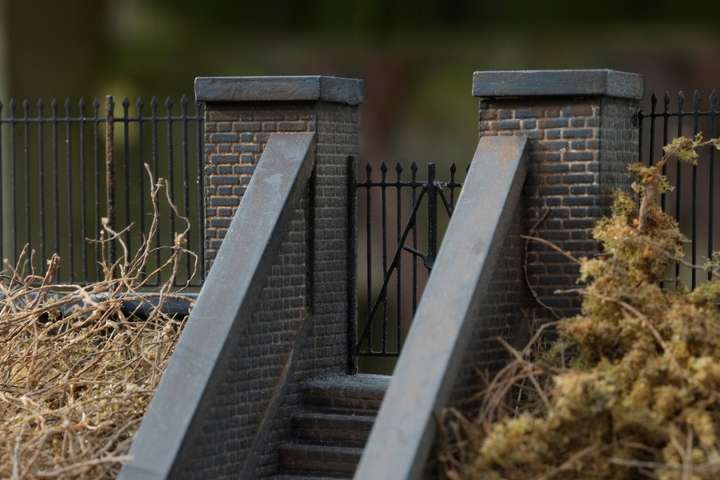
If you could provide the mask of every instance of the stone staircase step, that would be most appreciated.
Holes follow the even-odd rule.
[[[322,445],[313,445],[297,443],[288,443],[281,446],[279,451],[281,470],[296,473],[319,475],[334,477],[341,475],[352,477],[356,469],[362,454],[362,448],[326,446]]]
[[[304,403],[309,406],[337,410],[347,410],[362,411],[374,413],[378,410],[389,384],[391,376],[364,374],[357,375],[341,375],[324,377],[311,380],[305,384],[304,393]]]
[[[351,476],[333,477],[317,476],[311,475],[302,475],[284,474],[280,474],[269,477],[265,477],[271,480],[328,480],[349,479],[353,478]]]
[[[302,412],[295,415],[292,420],[292,429],[294,437],[304,442],[326,445],[364,446],[366,442],[375,419],[375,415],[346,413],[345,414],[313,412]]]

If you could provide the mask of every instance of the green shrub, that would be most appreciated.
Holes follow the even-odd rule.
[[[449,479],[479,478],[496,480],[559,479],[635,479],[646,478],[692,480],[720,478],[720,309],[720,279],[703,283],[693,291],[661,288],[660,282],[673,262],[683,262],[683,238],[675,220],[661,210],[656,199],[671,188],[661,171],[668,162],[697,163],[698,148],[720,148],[720,139],[705,141],[700,135],[692,139],[680,137],[664,148],[664,157],[653,166],[632,165],[634,194],[621,192],[616,194],[611,216],[597,223],[593,236],[603,246],[603,254],[595,258],[582,258],[578,292],[583,297],[581,314],[555,323],[558,339],[551,348],[534,356],[540,335],[522,352],[513,352],[516,359],[489,383],[481,408],[471,420],[450,411],[446,420],[448,443],[440,455]],[[703,266],[715,274],[719,263],[716,257]]]

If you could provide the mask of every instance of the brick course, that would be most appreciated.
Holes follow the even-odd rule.
[[[520,205],[516,210],[510,230],[504,242],[488,288],[483,294],[475,314],[478,319],[472,329],[471,340],[466,349],[459,372],[454,381],[450,405],[460,408],[469,408],[468,401],[477,400],[477,395],[483,388],[479,381],[478,371],[496,372],[504,366],[509,356],[507,351],[497,339],[501,337],[515,348],[522,349],[528,340],[529,332],[529,319],[532,306],[532,300],[524,280],[523,266],[525,241],[519,236],[524,234],[526,229],[524,206]]]

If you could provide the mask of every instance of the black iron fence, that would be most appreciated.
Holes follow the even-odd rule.
[[[697,165],[673,164],[665,168],[665,172],[675,189],[663,195],[661,200],[663,209],[678,220],[682,232],[690,240],[686,245],[686,261],[693,265],[702,265],[720,246],[720,237],[718,215],[720,209],[716,208],[716,189],[720,181],[720,170],[715,165],[716,152],[713,148],[702,151]],[[719,136],[718,117],[720,113],[719,99],[715,91],[705,96],[696,90],[690,96],[682,92],[672,95],[667,92],[660,97],[653,93],[648,104],[638,114],[640,138],[640,160],[647,164],[657,162],[662,155],[662,146],[681,136],[693,136],[700,132],[707,138]],[[678,263],[668,274],[666,284],[670,286],[682,283],[691,289],[708,279],[710,275],[699,269]]]
[[[106,216],[115,231],[133,225],[123,236],[130,250],[138,248],[147,234],[151,218],[150,187],[143,164],[148,164],[155,178],[167,178],[171,197],[179,210],[177,215],[166,202],[160,201],[159,233],[155,239],[155,249],[147,267],[149,272],[168,259],[175,232],[183,228],[181,216],[188,218],[192,226],[186,246],[202,258],[203,240],[202,156],[203,152],[203,107],[182,96],[178,101],[153,97],[147,102],[140,98],[132,102],[126,97],[116,106],[113,98],[57,102],[40,100],[34,102],[13,100],[0,107],[0,256],[13,265],[25,244],[34,252],[32,266],[40,270],[54,252],[62,256],[58,281],[87,282],[100,278],[99,260],[101,251],[97,242],[101,219]],[[177,283],[184,284],[194,270],[194,261],[188,257],[178,272]],[[201,284],[204,273],[199,270],[192,284]]]
[[[358,255],[357,259],[359,322],[355,354],[362,357],[397,357],[436,257],[440,242],[456,202],[466,170],[459,171],[455,163],[446,168],[442,177],[434,163],[429,163],[422,169],[414,162],[408,167],[398,163],[391,167],[384,163],[374,169],[370,164],[365,165],[356,182]]]

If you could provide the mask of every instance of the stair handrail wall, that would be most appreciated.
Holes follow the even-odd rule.
[[[315,161],[313,133],[272,133],[269,138],[261,157],[184,329],[165,372],[134,439],[130,452],[131,460],[122,469],[119,478],[123,480],[181,478],[193,476],[187,462],[194,457],[193,450],[200,456],[200,469],[209,468],[217,461],[217,445],[204,445],[199,437],[217,427],[210,418],[215,408],[208,400],[223,394],[223,377],[252,360],[253,349],[238,351],[238,346],[253,328],[250,324],[261,301],[261,294],[278,262],[282,263],[283,246],[294,234],[299,245],[311,240],[311,229],[291,229],[294,222],[304,223],[303,214],[312,209],[312,197],[307,194]],[[252,478],[259,454],[257,450],[265,447],[263,438],[273,421],[271,417],[283,400],[285,387],[292,376],[294,360],[302,346],[302,339],[307,336],[312,315],[311,288],[305,285],[306,300],[291,351],[285,353],[284,367],[277,373],[271,395],[257,425],[253,440],[244,446],[231,437],[227,439],[225,450],[233,449],[234,465],[220,465],[241,473],[241,478]],[[238,404],[226,422],[238,422],[244,405]],[[311,281],[312,269],[297,265],[305,271],[306,281]],[[312,251],[312,244],[304,249]]]
[[[493,318],[484,314],[483,304],[491,300],[493,278],[503,258],[503,250],[518,238],[510,239],[514,225],[519,225],[517,214],[522,211],[522,191],[527,173],[528,139],[523,136],[497,136],[480,139],[460,197],[449,224],[435,264],[414,318],[411,328],[355,476],[356,480],[391,480],[421,478],[433,462],[428,459],[435,438],[436,415],[453,402],[465,374],[463,370],[483,328],[489,328]]]

